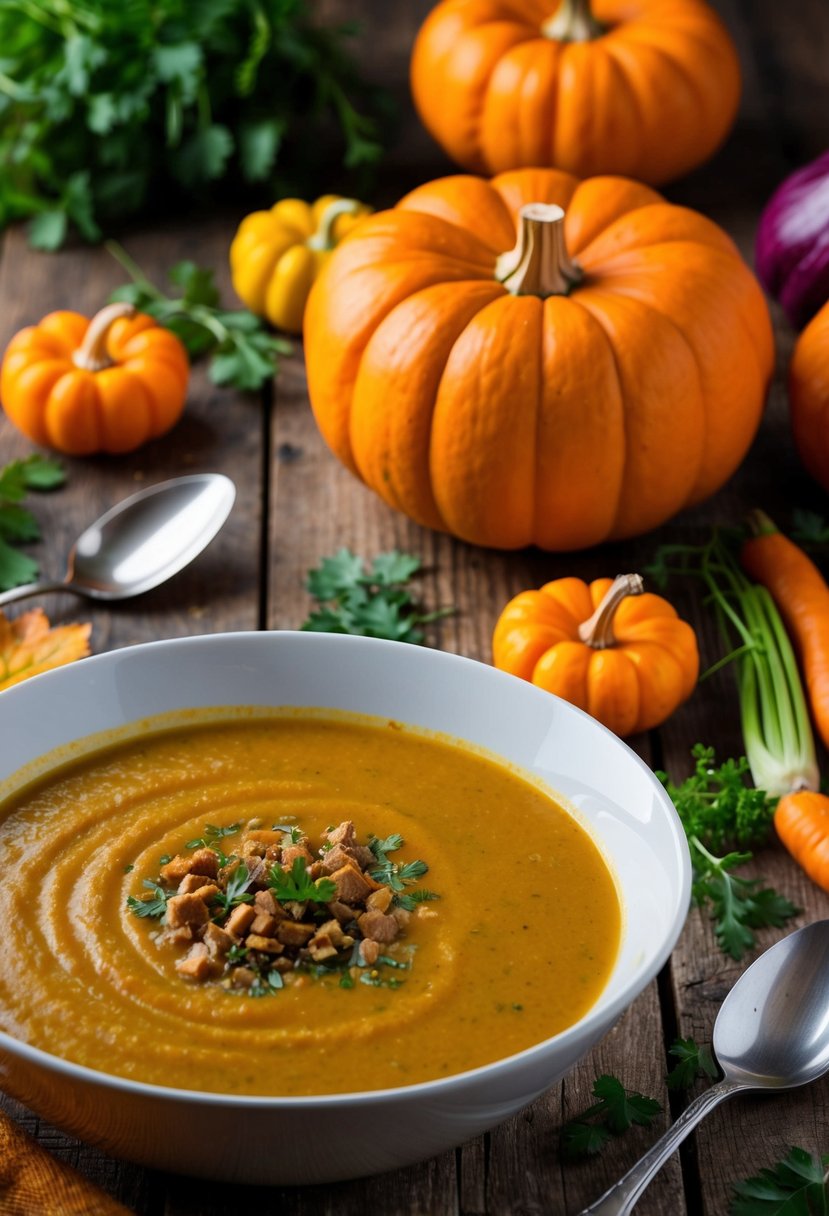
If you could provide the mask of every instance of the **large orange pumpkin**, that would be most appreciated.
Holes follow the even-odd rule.
[[[312,291],[304,324],[310,398],[321,432],[336,455],[384,499],[422,524],[489,547],[573,549],[644,532],[715,491],[739,465],[757,428],[773,363],[772,334],[764,296],[727,235],[696,212],[669,204],[647,187],[615,177],[579,181],[560,172],[523,170],[486,181],[472,177],[445,178],[416,189],[395,208],[367,219],[339,245]]]
[[[806,468],[825,490],[829,490],[829,302],[817,314],[798,337],[789,370],[789,392],[791,420],[795,441],[801,458]]]
[[[601,173],[625,174],[655,185],[674,179],[707,159],[723,140],[734,120],[740,95],[740,72],[736,52],[724,25],[703,0],[593,0],[565,0],[557,7],[556,0],[442,0],[429,15],[416,40],[410,69],[414,100],[424,124],[454,161],[473,172],[495,173],[519,167],[549,165],[583,176]]]

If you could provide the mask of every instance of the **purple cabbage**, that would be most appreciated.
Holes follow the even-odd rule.
[[[779,300],[793,326],[799,329],[829,300],[829,151],[793,173],[776,190],[762,213],[756,241],[756,265],[759,276],[768,291]]]

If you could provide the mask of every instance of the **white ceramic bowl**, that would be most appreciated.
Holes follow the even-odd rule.
[[[689,902],[690,862],[682,827],[662,787],[635,753],[587,715],[531,685],[482,664],[437,651],[362,638],[287,632],[230,634],[151,643],[108,653],[35,677],[0,694],[0,797],[8,796],[22,781],[16,774],[56,748],[71,744],[70,755],[90,749],[84,739],[145,717],[184,708],[224,705],[327,707],[392,718],[467,741],[530,772],[566,798],[597,841],[616,875],[623,907],[622,943],[614,970],[598,1002],[572,1027],[512,1057],[445,1079],[385,1091],[291,1099],[224,1095],[162,1088],[92,1071],[0,1033],[0,1086],[50,1121],[114,1154],[165,1170],[250,1183],[293,1184],[342,1179],[396,1168],[444,1151],[504,1120],[566,1074],[604,1034],[665,963],[682,928]]]

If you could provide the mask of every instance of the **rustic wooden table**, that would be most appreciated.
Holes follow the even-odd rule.
[[[785,526],[794,507],[826,510],[825,498],[799,467],[789,435],[783,374],[792,344],[791,330],[774,309],[780,365],[760,434],[739,474],[712,501],[638,540],[572,555],[487,552],[423,530],[387,509],[334,461],[318,435],[308,407],[301,350],[284,362],[276,384],[257,398],[215,389],[197,368],[186,415],[173,434],[127,458],[69,460],[67,487],[33,502],[45,532],[36,554],[45,573],[58,574],[75,535],[100,512],[139,487],[188,471],[219,470],[234,478],[238,502],[222,534],[199,560],[173,582],[131,603],[100,610],[59,595],[44,605],[55,621],[91,619],[95,652],[158,638],[224,631],[297,627],[310,609],[304,581],[306,569],[344,544],[367,557],[394,546],[423,556],[422,596],[431,605],[455,604],[459,612],[435,625],[430,644],[489,662],[491,629],[502,606],[518,590],[567,573],[589,578],[642,567],[660,542],[699,539],[713,522],[736,521],[749,506],[762,505]],[[154,1173],[74,1141],[7,1099],[2,1105],[45,1146],[143,1216],[201,1216],[255,1209],[301,1216],[428,1213],[432,1216],[575,1213],[629,1167],[686,1102],[665,1089],[666,1048],[678,1034],[708,1042],[718,1005],[743,968],[717,951],[709,923],[693,910],[670,962],[597,1049],[561,1084],[512,1120],[454,1152],[397,1173],[330,1187],[249,1191]],[[829,7],[824,0],[781,6],[778,0],[716,0],[740,48],[746,86],[738,126],[716,160],[667,191],[671,199],[702,209],[731,233],[749,260],[759,209],[782,175],[829,144]],[[779,1159],[792,1143],[823,1152],[829,1149],[829,1079],[777,1098],[743,1098],[711,1116],[659,1175],[638,1205],[642,1216],[716,1216],[727,1211],[731,1182]],[[401,100],[402,128],[385,175],[387,198],[450,168],[418,126],[406,95],[407,50],[431,0],[318,0],[327,17],[363,17],[365,70],[393,88]],[[124,276],[105,251],[76,248],[54,255],[36,254],[17,230],[6,234],[0,265],[0,341],[56,306],[92,312]],[[704,685],[660,731],[630,741],[649,764],[683,777],[690,769],[689,749],[698,740],[714,745],[721,756],[740,754],[741,743],[732,675],[726,671]],[[657,1097],[665,1108],[654,1129],[633,1129],[586,1165],[562,1164],[558,1141],[561,1122],[589,1104],[592,1081],[600,1072],[616,1073],[627,1086]],[[230,303],[226,250],[239,213],[120,233],[132,256],[157,279],[176,260],[188,257],[216,268]],[[805,909],[792,927],[829,915],[829,903],[779,847],[769,846],[756,862],[764,877]],[[677,585],[671,595],[698,630],[705,663],[720,653],[713,625],[693,591]],[[0,420],[0,463],[28,454],[30,447],[5,420]],[[763,931],[758,946],[767,947],[783,933]]]

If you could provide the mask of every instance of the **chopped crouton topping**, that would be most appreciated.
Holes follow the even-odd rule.
[[[391,856],[405,843],[398,834],[360,844],[354,823],[350,819],[327,829],[317,849],[299,827],[277,824],[269,831],[258,820],[224,826],[206,825],[205,836],[188,843],[180,854],[164,860],[156,880],[145,879],[142,886],[153,893],[127,897],[128,908],[139,917],[162,918],[162,932],[154,934],[157,947],[177,950],[176,971],[185,980],[253,996],[276,992],[286,984],[300,988],[312,980],[336,979],[342,988],[353,988],[356,981],[394,989],[404,981],[395,973],[410,968],[414,947],[403,940],[413,910],[421,918],[438,916],[424,905],[438,896],[427,890],[406,890],[429,868],[421,860],[398,864]],[[237,836],[232,852],[223,838]]]

